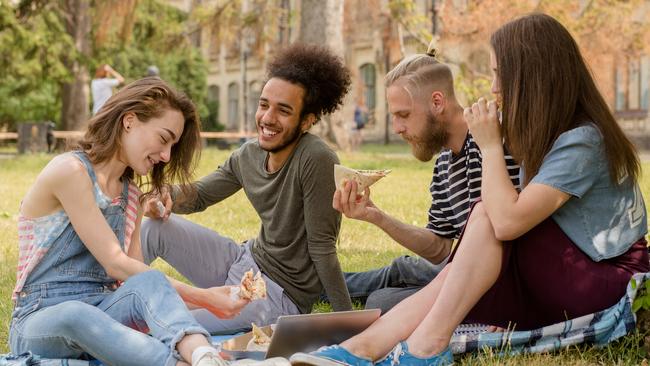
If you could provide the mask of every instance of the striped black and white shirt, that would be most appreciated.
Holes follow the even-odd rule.
[[[474,141],[472,137],[468,132],[462,150],[456,155],[450,150],[444,150],[439,154],[434,168],[433,177],[429,190],[432,196],[432,204],[428,214],[429,221],[427,228],[437,235],[447,238],[458,238],[467,220],[471,204],[480,198],[481,190],[482,156],[478,146]],[[505,159],[510,178],[515,186],[519,189],[519,167],[510,155],[506,152]]]

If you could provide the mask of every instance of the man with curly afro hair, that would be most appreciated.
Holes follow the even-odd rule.
[[[174,187],[160,197],[167,210],[160,216],[154,202],[147,202],[147,216],[154,218],[144,222],[141,232],[142,257],[147,264],[160,257],[169,263],[197,286],[212,289],[208,292],[215,298],[231,295],[229,286],[237,286],[246,270],[261,271],[267,287],[267,299],[250,302],[234,319],[221,319],[218,310],[202,309],[194,310],[194,315],[210,332],[221,332],[274,323],[280,315],[309,313],[323,290],[336,311],[351,310],[351,302],[336,253],[335,243],[339,233],[341,214],[332,208],[331,200],[335,191],[333,168],[339,161],[335,153],[318,137],[308,131],[324,115],[332,113],[340,107],[350,86],[350,76],[341,59],[324,46],[294,44],[277,53],[267,66],[267,80],[262,90],[255,116],[258,138],[245,143],[213,172],[194,183],[196,197],[185,196],[181,190]],[[175,215],[198,212],[233,195],[242,188],[261,220],[260,234],[241,245],[211,230]],[[185,301],[209,302],[202,298]]]

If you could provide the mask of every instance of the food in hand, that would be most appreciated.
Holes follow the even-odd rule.
[[[267,295],[266,284],[259,270],[256,275],[253,275],[253,270],[251,269],[245,273],[241,281],[238,294],[240,298],[245,299],[251,300],[265,299]]]
[[[355,181],[357,184],[357,191],[360,195],[365,189],[365,188],[370,186],[380,179],[386,176],[391,170],[359,170],[353,169],[337,164],[334,167],[335,184],[337,189],[343,189],[344,183],[346,181]]]
[[[262,351],[266,352],[271,342],[271,337],[265,333],[262,329],[258,327],[253,323],[251,323],[252,327],[252,333],[253,337],[248,343],[246,349],[248,351]]]
[[[158,200],[157,202],[156,200],[156,206],[158,210],[158,213],[159,217],[163,217],[165,213],[166,208],[162,202]]]

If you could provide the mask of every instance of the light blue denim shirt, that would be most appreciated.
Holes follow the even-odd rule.
[[[627,178],[623,179],[617,184],[612,183],[602,135],[594,123],[589,123],[561,134],[545,157],[537,175],[530,182],[547,185],[571,195],[570,199],[551,216],[568,237],[584,252],[595,261],[616,257],[624,253],[637,241],[647,233],[647,221],[645,205],[638,184]]]

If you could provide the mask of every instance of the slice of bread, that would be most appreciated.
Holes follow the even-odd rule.
[[[337,189],[343,189],[345,181],[353,181],[357,182],[357,193],[362,194],[366,187],[370,186],[380,179],[386,176],[391,170],[358,170],[349,168],[337,163],[334,167],[335,184]]]

